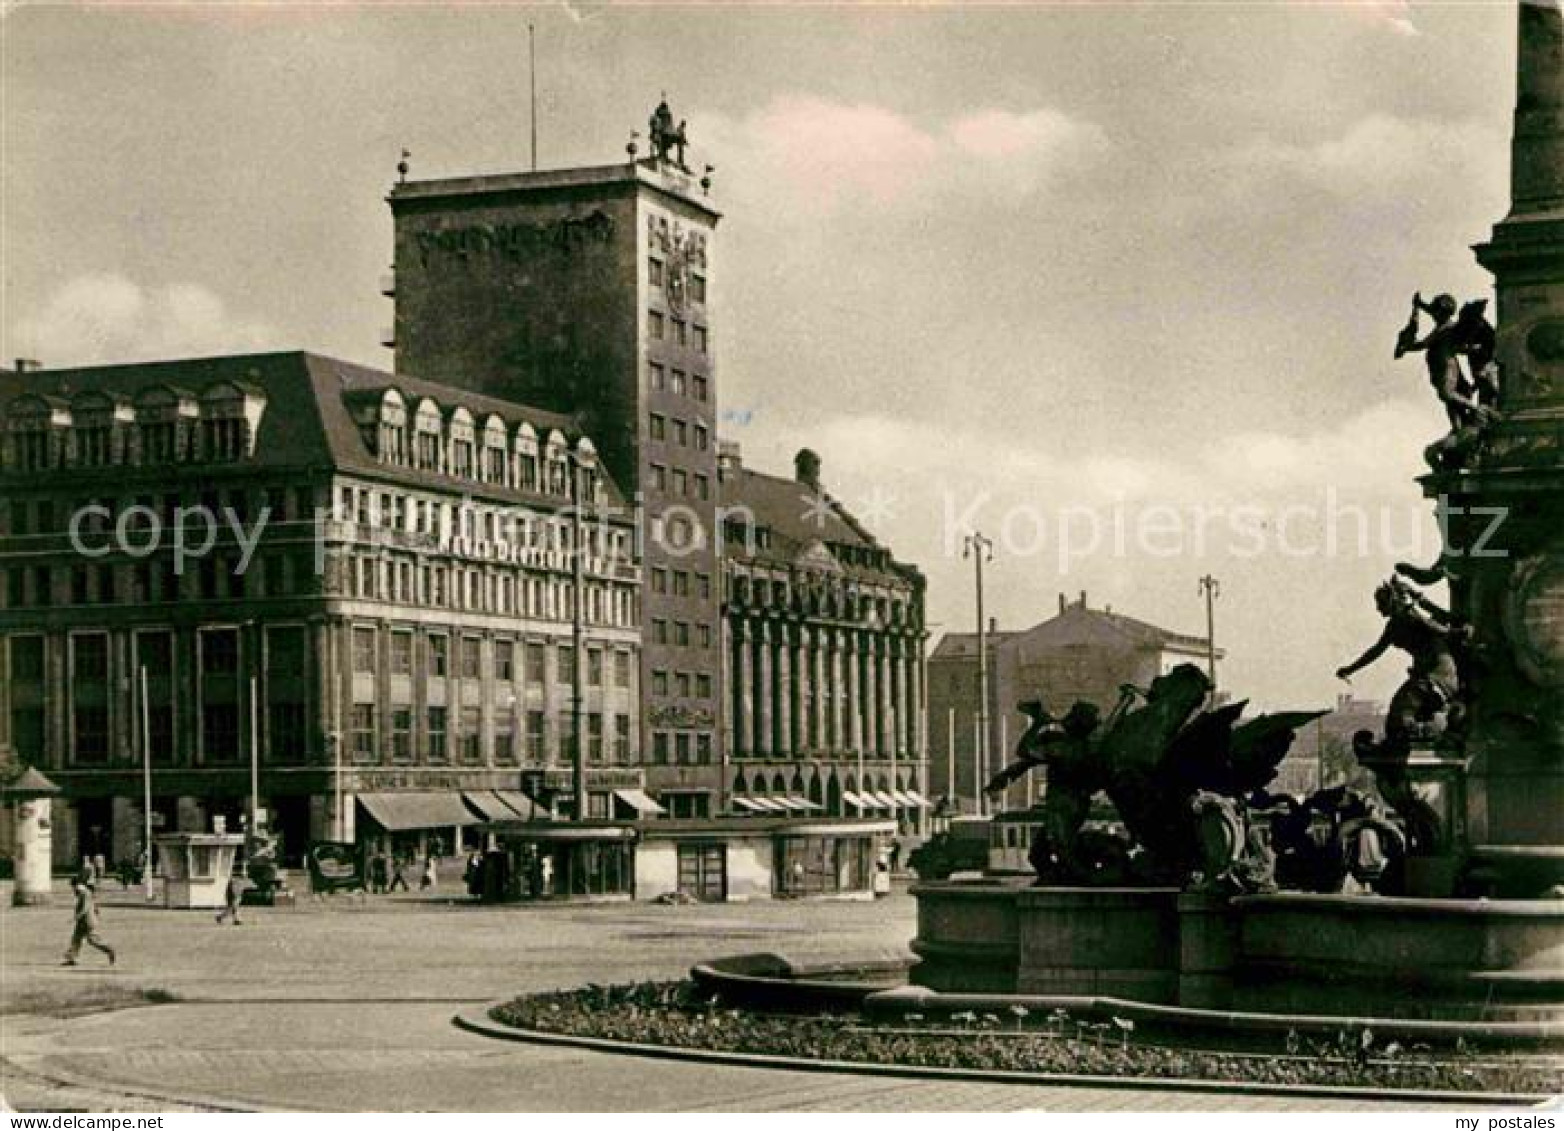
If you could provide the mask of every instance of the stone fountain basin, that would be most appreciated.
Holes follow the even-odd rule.
[[[919,909],[912,984],[942,994],[998,994],[1112,999],[1212,1011],[1235,1011],[1296,1016],[1418,1018],[1564,1026],[1564,900],[1455,900],[1286,893],[1228,899],[1167,888],[1043,888],[988,880],[919,884],[913,890]]]

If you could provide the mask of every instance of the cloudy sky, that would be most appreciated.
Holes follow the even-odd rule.
[[[391,313],[376,284],[389,263],[391,227],[384,199],[401,146],[411,149],[414,177],[523,169],[527,160],[527,22],[537,25],[541,165],[614,163],[663,90],[690,130],[695,160],[714,164],[722,222],[714,321],[725,432],[752,465],[785,472],[800,445],[821,452],[827,485],[928,574],[935,631],[973,626],[972,581],[959,539],[973,525],[997,540],[988,605],[1004,627],[1025,627],[1052,613],[1061,590],[1186,632],[1204,629],[1199,576],[1219,577],[1218,627],[1231,691],[1271,704],[1327,704],[1342,687],[1330,673],[1378,634],[1370,590],[1398,557],[1433,559],[1436,541],[1413,477],[1442,420],[1418,362],[1389,356],[1413,290],[1487,296],[1489,281],[1468,252],[1505,211],[1514,11],[1509,3],[1091,3],[973,7],[407,5],[6,7],[3,19],[3,301],[0,352],[57,365],[295,347],[386,366],[378,335]],[[1357,693],[1385,697],[1404,666],[1391,658],[1356,679]]]

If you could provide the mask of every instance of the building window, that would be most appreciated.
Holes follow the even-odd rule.
[[[546,755],[545,713],[540,710],[532,710],[527,712],[526,724],[527,728],[526,736],[527,752],[534,761],[542,761]]]
[[[678,732],[675,736],[675,759],[677,764],[683,765],[690,764],[691,758],[691,750],[690,735],[685,732]]]
[[[376,671],[375,656],[376,634],[374,628],[354,628],[352,636],[353,671],[358,674],[372,674]]]
[[[653,670],[652,675],[652,686],[653,694],[660,697],[667,697],[669,684],[668,673],[663,670]]]
[[[688,672],[677,672],[675,678],[676,695],[680,698],[690,698],[692,689],[691,682],[691,674]]]
[[[686,346],[688,342],[687,323],[680,319],[673,319],[672,324],[675,343],[680,346]]]
[[[495,677],[498,681],[507,682],[513,682],[515,678],[514,645],[512,641],[501,640],[495,642]]]
[[[708,475],[698,473],[694,476],[695,490],[695,496],[700,501],[707,501],[710,497],[710,483]]]
[[[651,390],[655,392],[665,391],[666,386],[666,371],[664,365],[653,361],[649,366],[649,375]]]
[[[494,721],[493,752],[496,763],[514,764],[516,760],[514,725],[515,719],[509,711],[501,711],[496,716]]]
[[[660,341],[665,337],[664,325],[664,318],[661,313],[653,311],[648,313],[648,330],[650,339]]]
[[[659,287],[663,286],[663,264],[661,260],[655,257],[648,257],[648,278],[650,286]]]
[[[108,637],[104,634],[79,634],[71,636],[72,663],[71,676],[74,682],[102,682],[108,679]]]
[[[481,642],[478,638],[468,637],[463,637],[461,641],[461,663],[460,676],[465,679],[479,679],[481,674]]]
[[[698,626],[699,632],[699,643],[702,648],[710,648],[712,645],[712,637],[713,631],[711,625],[702,623]]]
[[[703,403],[709,401],[709,385],[708,378],[703,375],[697,374],[692,376],[692,392],[695,399]]]
[[[428,640],[429,675],[433,677],[444,678],[448,675],[449,667],[449,638],[444,635],[431,635]]]
[[[575,677],[574,667],[575,663],[575,650],[573,646],[567,645],[560,645],[557,650],[557,661],[556,678],[563,683],[572,683]]]
[[[673,489],[675,494],[680,497],[688,497],[689,491],[688,474],[685,470],[676,468],[673,472]]]
[[[666,437],[666,419],[662,414],[652,413],[649,419],[649,438],[654,441],[663,441]]]
[[[704,354],[708,352],[708,335],[707,328],[703,326],[697,325],[694,329],[695,348],[699,353]]]
[[[652,623],[653,635],[653,643],[660,645],[666,645],[668,641],[668,624],[666,620],[658,619],[654,619]]]
[[[703,304],[706,300],[706,280],[703,275],[692,272],[689,276],[690,297],[692,301]]]
[[[674,439],[675,443],[681,446],[687,446],[687,425],[685,421],[675,418],[672,422]]]
[[[667,732],[659,731],[653,733],[653,743],[652,758],[653,764],[666,765],[669,761],[669,736]]]
[[[413,635],[409,632],[394,632],[391,636],[391,670],[393,674],[410,676],[412,671],[413,658]]]
[[[621,651],[614,654],[614,683],[617,688],[628,688],[630,684],[630,653]]]
[[[587,649],[587,685],[595,687],[601,686],[603,679],[603,654],[601,650],[595,649]]]
[[[658,464],[651,465],[653,485],[655,490],[662,492],[666,491],[668,479],[668,470],[666,466]]]
[[[588,761],[595,764],[602,764],[604,756],[604,740],[603,717],[600,713],[593,712],[587,715],[587,753]]]
[[[352,714],[353,752],[356,761],[373,761],[377,755],[376,710],[374,704],[354,704]]]
[[[410,708],[400,707],[392,711],[392,758],[399,762],[411,761],[413,749],[412,745],[413,713]]]
[[[690,642],[690,625],[686,622],[674,622],[674,628],[673,645],[680,647],[688,647]]]
[[[527,683],[531,685],[543,685],[545,678],[546,650],[544,644],[537,642],[529,642],[526,646],[525,674]]]
[[[106,763],[109,757],[109,731],[108,710],[103,707],[77,705],[73,712],[73,759],[76,764],[87,765],[100,765]]]
[[[17,682],[41,682],[44,676],[44,642],[42,636],[18,636],[10,638],[9,645],[11,678]]]
[[[671,371],[671,381],[670,390],[673,394],[682,396],[685,395],[687,386],[686,381],[686,374],[681,370],[675,369]]]
[[[710,674],[706,673],[697,673],[695,684],[695,692],[697,697],[708,699],[712,696],[712,678]]]
[[[711,734],[701,733],[696,735],[696,754],[697,762],[702,765],[708,765],[712,763],[713,757],[713,743]]]
[[[707,428],[703,425],[697,424],[694,429],[694,434],[695,448],[699,451],[706,451],[709,446],[709,433]]]
[[[651,572],[653,594],[665,594],[668,590],[668,573],[664,568],[654,567]]]
[[[690,588],[688,571],[678,570],[672,573],[672,591],[675,596],[682,597],[688,597]]]
[[[427,709],[428,752],[428,760],[432,762],[444,762],[447,757],[447,709],[443,706],[432,706]]]
[[[281,702],[269,704],[266,758],[273,763],[303,763],[306,747],[306,713],[304,704],[297,702]]]
[[[461,757],[465,764],[481,764],[483,760],[482,737],[482,720],[481,707],[470,706],[462,708],[460,741]]]

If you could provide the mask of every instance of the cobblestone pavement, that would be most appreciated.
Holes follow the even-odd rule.
[[[247,911],[243,927],[217,926],[210,914],[149,909],[133,892],[105,896],[104,933],[122,955],[119,967],[56,965],[70,929],[69,902],[0,914],[0,986],[8,1003],[23,995],[65,997],[102,983],[170,991],[179,1001],[59,1020],[17,1014],[9,1005],[0,1024],[0,1087],[13,1107],[26,1110],[195,1110],[226,1109],[549,1111],[561,1110],[784,1111],[1024,1110],[1349,1110],[1385,1104],[1140,1091],[1132,1088],[1073,1088],[910,1080],[705,1065],[497,1041],[455,1029],[450,1018],[464,1007],[524,991],[683,973],[694,960],[768,949],[802,960],[903,956],[914,928],[915,906],[903,893],[874,903],[775,902],[675,907],[644,905],[481,907],[438,897],[306,900],[293,909]]]

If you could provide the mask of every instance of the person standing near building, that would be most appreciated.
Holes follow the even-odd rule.
[[[437,873],[436,856],[431,852],[425,860],[420,886],[421,891],[433,889],[437,884],[438,877]]]
[[[392,864],[392,877],[387,892],[393,892],[399,888],[404,891],[410,891],[410,886],[406,877],[406,870],[409,860],[405,855],[399,853],[395,857]]]
[[[73,966],[78,963],[78,958],[83,942],[106,954],[110,967],[117,964],[117,952],[98,935],[99,917],[94,888],[84,873],[73,880],[73,892],[75,896],[74,927],[70,945],[64,957],[62,965]]]
[[[230,919],[233,925],[242,925],[240,914],[241,896],[239,875],[236,869],[231,869],[225,892],[225,908],[216,915],[216,922],[221,925],[225,919]]]

